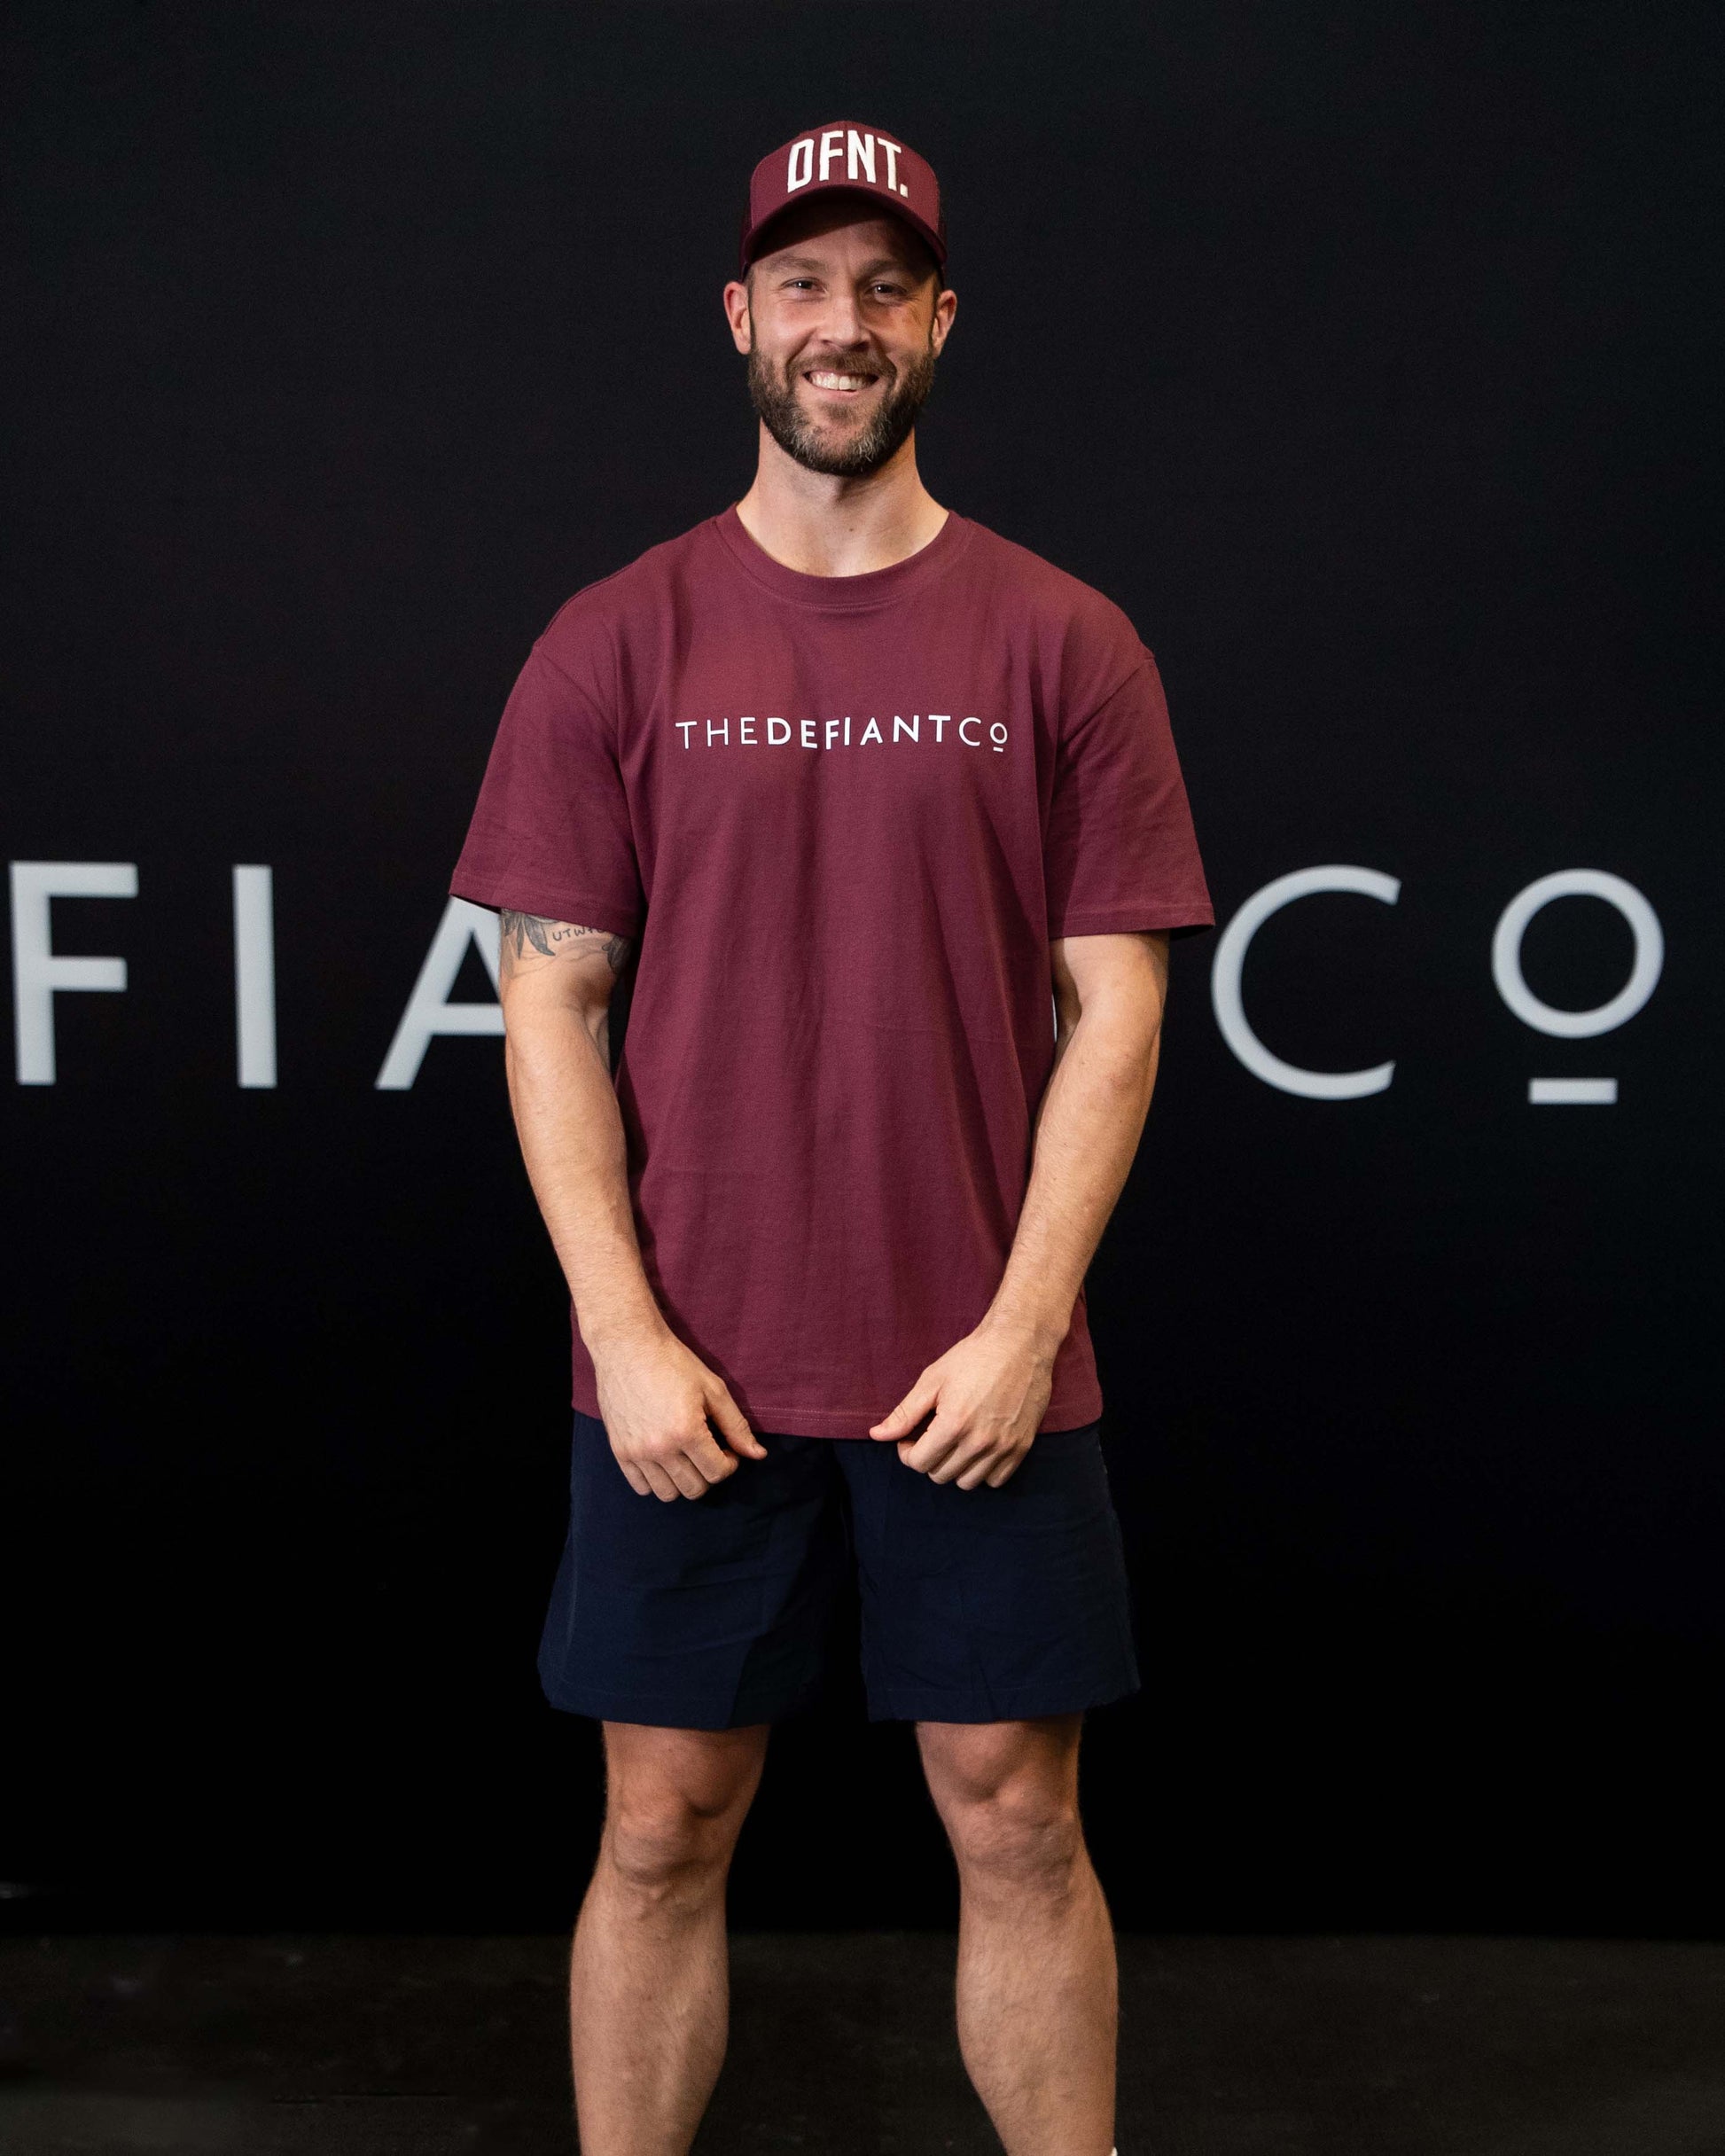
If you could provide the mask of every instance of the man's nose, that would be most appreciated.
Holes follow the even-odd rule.
[[[823,329],[829,340],[842,348],[852,348],[866,341],[856,301],[853,295],[836,293],[830,296]]]

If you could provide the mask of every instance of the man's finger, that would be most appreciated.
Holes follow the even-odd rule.
[[[1011,1476],[1023,1457],[1022,1453],[1009,1449],[1003,1456],[996,1449],[990,1449],[968,1464],[957,1477],[958,1488],[971,1489],[984,1486],[997,1488]]]
[[[652,1495],[663,1502],[674,1502],[680,1493],[674,1480],[656,1461],[644,1460],[639,1464]]]
[[[635,1494],[644,1496],[652,1495],[651,1487],[641,1470],[635,1463],[620,1459],[618,1463],[621,1470]]]
[[[708,1480],[686,1453],[681,1452],[660,1463],[680,1493],[686,1497],[697,1499],[705,1496],[709,1487]]]
[[[889,1414],[870,1430],[870,1437],[883,1441],[902,1440],[937,1405],[939,1383],[925,1372]]]
[[[684,1444],[683,1456],[701,1475],[707,1485],[716,1484],[736,1472],[739,1463],[736,1454],[726,1451],[704,1427],[700,1434]]]
[[[718,1386],[707,1394],[706,1404],[707,1414],[735,1453],[752,1458],[766,1458],[768,1451],[753,1433],[746,1418],[723,1387]]]
[[[980,1476],[997,1457],[997,1448],[993,1441],[972,1433],[951,1449],[945,1457],[930,1472],[930,1480],[942,1484],[957,1481],[972,1470]]]
[[[1001,1488],[1018,1470],[1027,1453],[1028,1448],[1024,1451],[1012,1455],[985,1477],[987,1485],[991,1488]]]
[[[935,1418],[919,1438],[901,1442],[898,1448],[900,1457],[905,1465],[926,1474],[941,1465],[964,1439],[966,1433],[963,1424],[943,1422],[937,1412]]]

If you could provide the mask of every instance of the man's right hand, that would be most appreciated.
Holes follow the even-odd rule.
[[[769,1456],[722,1381],[685,1344],[667,1331],[593,1351],[600,1411],[615,1457],[634,1491],[670,1502],[681,1496],[697,1499],[736,1471],[740,1456],[762,1460]],[[714,1436],[709,1419],[733,1449],[728,1450]]]

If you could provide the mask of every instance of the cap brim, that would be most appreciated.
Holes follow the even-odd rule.
[[[745,270],[763,253],[771,250],[770,234],[777,224],[811,199],[847,195],[876,215],[894,216],[917,236],[934,255],[938,267],[944,271],[948,252],[941,236],[906,203],[895,202],[867,188],[858,188],[844,179],[813,183],[798,191],[795,199],[777,207],[745,235],[741,250],[741,266]]]

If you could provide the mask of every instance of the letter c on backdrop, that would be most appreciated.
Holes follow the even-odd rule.
[[[1245,1014],[1241,985],[1245,956],[1255,933],[1271,916],[1297,899],[1331,892],[1365,895],[1392,905],[1399,900],[1400,879],[1366,867],[1334,864],[1292,872],[1261,888],[1238,909],[1220,937],[1212,972],[1212,998],[1218,1027],[1231,1051],[1251,1073],[1275,1088],[1303,1098],[1323,1100],[1356,1099],[1387,1090],[1393,1079],[1393,1061],[1347,1073],[1317,1073],[1288,1063],[1273,1054],[1255,1035]]]

